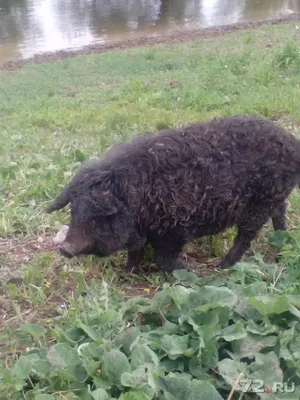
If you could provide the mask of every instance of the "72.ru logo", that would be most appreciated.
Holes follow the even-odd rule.
[[[295,391],[295,384],[293,383],[287,384],[289,383],[283,382],[285,383],[279,382],[275,382],[274,381],[272,385],[266,385],[263,379],[253,379],[249,378],[247,379],[242,379],[240,380],[240,384],[242,388],[242,392],[247,393],[251,392],[254,393],[294,393]]]

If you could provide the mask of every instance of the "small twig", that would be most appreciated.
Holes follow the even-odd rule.
[[[236,380],[228,397],[227,400],[231,400],[234,394],[235,390],[237,387],[239,382],[243,376],[243,373],[240,373]]]
[[[34,389],[34,385],[29,375],[27,376],[29,377],[27,377],[32,387],[32,389]]]
[[[273,285],[272,283],[274,289],[275,289],[275,285],[276,285],[279,279],[285,270],[285,268],[281,268],[278,273],[277,277],[276,279],[275,273],[276,275],[276,270],[274,273],[274,280]]]
[[[242,391],[241,393],[238,400],[242,400],[244,396],[244,394]]]
[[[59,396],[66,394],[74,392],[78,392],[83,390],[81,389],[69,389],[71,390],[59,391],[52,393],[52,395],[61,395]]]
[[[166,323],[168,321],[164,315],[163,314],[161,310],[159,310],[160,315],[164,323]]]

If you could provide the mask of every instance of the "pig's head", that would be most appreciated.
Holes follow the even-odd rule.
[[[125,205],[120,201],[109,191],[102,190],[96,187],[94,187],[70,200],[71,204],[71,222],[65,239],[59,248],[61,253],[65,256],[70,258],[74,256],[85,254],[93,254],[100,257],[104,257],[113,253],[126,247],[130,250],[142,247],[145,242],[139,235],[134,227],[132,218]],[[48,212],[53,212],[50,205]],[[54,209],[62,208],[56,206]]]

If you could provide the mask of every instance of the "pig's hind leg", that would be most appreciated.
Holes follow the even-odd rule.
[[[229,251],[217,266],[217,268],[228,268],[232,266],[236,263],[240,261],[243,256],[250,246],[252,241],[256,236],[265,223],[268,221],[271,216],[271,213],[269,208],[265,206],[256,205],[250,208],[247,213],[246,211],[241,221],[238,224],[238,232],[233,245]]]
[[[131,273],[137,273],[139,269],[139,267],[142,261],[144,254],[144,247],[142,248],[137,250],[129,251],[128,249],[127,255],[127,259],[125,267],[125,270]]]
[[[275,231],[279,231],[279,230],[283,231],[287,230],[286,215],[286,204],[287,203],[283,202],[279,204],[275,209],[272,216],[272,222],[274,230]]]
[[[154,261],[158,268],[162,271],[167,272],[171,272],[178,269],[189,269],[189,265],[185,261],[180,258],[185,242],[179,238],[169,233],[165,234],[165,235],[152,238],[150,242],[154,250]]]

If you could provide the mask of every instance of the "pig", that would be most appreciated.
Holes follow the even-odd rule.
[[[145,244],[151,244],[154,254],[154,261],[160,270],[169,272],[177,269],[190,268],[181,256],[184,245],[194,239],[209,235],[216,235],[233,226],[237,227],[237,234],[232,246],[216,266],[218,268],[228,268],[240,261],[262,227],[271,219],[274,230],[286,230],[286,201],[291,192],[300,183],[300,142],[293,134],[280,127],[274,122],[259,116],[232,116],[194,123],[175,129],[170,129],[151,134],[146,133],[112,148],[106,155],[81,167],[70,182],[47,209],[48,213],[61,209],[70,204],[71,220],[66,237],[60,247],[61,254],[67,257],[91,254],[101,257],[106,257],[120,250],[127,250],[126,270],[137,272],[142,260]]]

